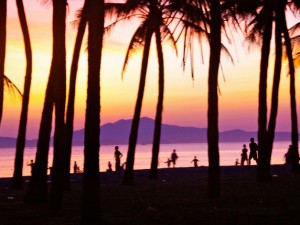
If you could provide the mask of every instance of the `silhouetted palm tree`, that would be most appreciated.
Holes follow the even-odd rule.
[[[134,181],[134,162],[135,150],[137,141],[139,124],[145,85],[146,76],[149,57],[150,47],[152,37],[155,33],[156,41],[156,47],[158,56],[159,72],[159,88],[157,108],[155,120],[151,166],[149,177],[152,178],[157,178],[157,171],[159,150],[162,118],[164,87],[164,76],[163,53],[161,43],[163,39],[169,39],[176,48],[176,44],[173,35],[168,26],[170,21],[169,0],[159,1],[156,0],[152,1],[143,1],[141,0],[137,1],[129,0],[124,4],[107,4],[108,12],[117,14],[117,21],[139,17],[142,18],[141,24],[137,29],[134,34],[129,45],[125,59],[122,73],[124,73],[130,56],[133,52],[142,47],[143,47],[142,65],[141,67],[139,87],[131,129],[129,140],[128,150],[125,173],[123,181],[124,184],[132,184]]]
[[[14,172],[12,180],[12,188],[19,189],[23,187],[22,175],[23,163],[24,147],[25,149],[26,132],[27,120],[29,100],[30,90],[31,85],[32,63],[32,53],[29,33],[26,18],[25,12],[22,0],[16,0],[20,22],[24,40],[26,60],[27,63],[26,70],[24,86],[24,90],[22,102],[22,107],[20,119],[18,135],[17,140],[16,152],[14,168]]]
[[[219,142],[218,119],[218,79],[220,60],[222,51],[233,60],[231,56],[221,41],[221,32],[223,31],[227,37],[226,24],[228,21],[232,21],[232,27],[235,27],[236,17],[230,18],[233,13],[232,8],[228,8],[224,1],[215,0],[211,1],[199,0],[192,1],[186,0],[185,3],[181,8],[181,12],[185,12],[182,20],[184,24],[184,39],[185,46],[191,46],[191,38],[198,37],[194,35],[197,34],[201,42],[203,38],[208,40],[210,49],[208,80],[208,110],[207,114],[208,124],[207,134],[208,146],[208,158],[209,162],[208,177],[208,197],[220,197],[220,176],[219,153]],[[186,49],[184,49],[184,56],[185,54]]]
[[[62,203],[63,181],[65,171],[64,166],[67,160],[66,156],[65,141],[65,113],[66,91],[66,46],[65,42],[66,24],[66,14],[67,0],[52,0],[53,4],[53,58],[52,67],[55,78],[54,92],[55,114],[54,146],[53,160],[53,164],[51,172],[51,179],[52,177],[50,196],[50,206],[53,208],[60,208]]]
[[[66,1],[53,0],[53,52],[51,66],[48,81],[40,126],[35,165],[32,170],[32,175],[26,197],[26,201],[31,202],[45,202],[48,198],[47,179],[48,157],[53,108],[55,103],[55,120],[54,143],[54,155],[52,173],[53,177],[51,192],[53,202],[51,202],[52,207],[59,207],[61,196],[61,176],[63,176],[64,144],[65,131],[64,122],[64,115],[66,84],[65,31]]]
[[[261,51],[260,73],[259,84],[259,99],[258,122],[258,136],[259,156],[258,161],[257,180],[270,180],[270,173],[268,163],[268,156],[266,147],[267,139],[267,80],[269,60],[270,50],[270,46],[272,34],[273,12],[273,5],[272,1],[268,0],[263,0],[263,8],[261,12],[262,19],[263,39]]]
[[[275,133],[276,121],[278,109],[278,100],[279,88],[281,72],[282,64],[282,33],[281,18],[280,13],[282,12],[281,8],[282,4],[277,4],[280,2],[275,0],[275,55],[274,70],[273,81],[272,96],[270,114],[267,132],[267,141],[266,146],[268,157],[268,164],[267,164],[270,168],[271,162],[271,158]]]
[[[209,61],[208,82],[208,126],[207,130],[208,150],[208,158],[209,162],[208,175],[208,197],[216,197],[220,196],[220,177],[219,154],[219,148],[218,144],[219,140],[218,119],[218,74],[220,61],[221,45],[221,9],[220,0],[212,0],[210,4],[210,18],[211,16],[210,25],[210,57]]]
[[[85,1],[83,8],[79,13],[80,20],[79,22],[77,34],[74,48],[72,61],[71,65],[70,78],[69,90],[68,101],[66,116],[66,144],[67,160],[65,164],[65,172],[66,176],[65,180],[66,184],[65,183],[65,188],[68,189],[70,188],[70,163],[71,157],[72,141],[73,131],[74,109],[75,97],[76,79],[77,75],[78,63],[80,55],[80,52],[84,35],[87,21],[86,15],[87,11],[87,1]]]
[[[263,38],[263,45],[262,49],[260,77],[259,114],[259,130],[258,134],[259,138],[259,153],[258,172],[257,176],[258,180],[270,180],[271,176],[270,169],[270,165],[273,141],[274,141],[274,136],[276,121],[278,98],[278,87],[275,86],[279,85],[279,77],[275,77],[280,75],[280,67],[281,61],[277,55],[280,54],[278,47],[276,53],[276,62],[274,74],[274,78],[271,110],[268,130],[266,129],[267,117],[266,97],[267,79],[268,59],[270,51],[270,43],[272,32],[273,15],[275,12],[275,18],[276,30],[281,29],[280,33],[284,35],[287,56],[289,60],[289,68],[291,79],[290,84],[291,106],[292,130],[292,144],[295,145],[293,152],[295,161],[294,162],[293,171],[298,170],[298,131],[296,105],[294,81],[294,68],[291,51],[290,37],[289,37],[286,26],[285,10],[287,6],[288,2],[284,0],[272,1],[265,0],[263,3],[263,7],[261,13],[256,16],[255,26]],[[279,34],[277,32],[275,39],[278,46],[279,43]]]
[[[122,72],[122,77],[124,73],[131,53],[144,46],[142,60],[138,93],[130,132],[128,149],[126,163],[126,167],[124,176],[123,181],[124,184],[134,184],[134,169],[133,171],[136,145],[137,141],[139,124],[145,85],[148,62],[149,58],[150,48],[151,41],[154,30],[152,26],[152,16],[147,15],[143,15],[142,19],[143,18],[142,22],[135,32],[130,42],[126,55]],[[146,7],[146,13],[149,14],[148,12],[149,2],[145,1],[138,1],[128,0],[125,4],[119,5],[121,4],[110,5],[109,9],[110,8],[115,9],[117,13],[117,17],[116,21],[119,21],[123,19],[130,18],[135,16],[136,11],[140,10],[142,14],[143,14]]]
[[[285,42],[286,52],[289,64],[290,86],[290,96],[291,118],[291,130],[292,152],[292,172],[294,173],[298,173],[299,171],[299,154],[298,141],[299,137],[297,115],[296,99],[295,78],[295,73],[294,62],[292,53],[292,49],[291,42],[287,26],[285,11],[285,7],[287,3],[287,1],[285,0],[281,0],[281,10],[282,10],[280,19],[283,31],[283,34]],[[297,4],[299,4],[296,0]]]
[[[100,127],[99,129],[100,121],[100,71],[103,42],[104,24],[104,0],[99,1],[97,0],[87,0],[88,4],[88,12],[87,16],[88,24],[88,69],[87,100],[85,124],[84,153],[84,163],[83,186],[83,203],[82,208],[83,212],[82,219],[84,224],[99,224],[100,211],[99,200],[99,149],[100,145],[99,141]]]
[[[157,56],[158,60],[159,72],[159,84],[158,99],[156,113],[154,130],[154,134],[152,150],[152,155],[150,172],[149,177],[151,179],[156,179],[158,176],[158,163],[159,157],[160,139],[161,135],[162,115],[163,109],[164,87],[164,62],[162,45],[161,34],[160,25],[156,26],[154,30],[156,41]],[[156,17],[159,18],[159,16]]]
[[[0,1],[0,123],[1,125],[3,109],[4,89],[4,72],[5,64],[6,44],[6,30],[7,10],[7,1],[6,0]]]
[[[245,1],[241,1],[238,8],[241,12],[242,17],[245,19],[246,27],[247,40],[253,42],[260,43],[261,47],[260,71],[259,80],[259,96],[258,119],[258,137],[259,155],[258,159],[257,180],[270,180],[270,172],[268,162],[267,139],[267,79],[269,62],[270,48],[271,40],[272,36],[273,14],[274,10],[273,5],[273,1],[267,0],[262,1],[254,1],[246,3]],[[250,3],[249,12],[248,7]]]

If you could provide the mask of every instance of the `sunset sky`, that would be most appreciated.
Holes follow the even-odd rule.
[[[257,131],[258,86],[260,47],[256,46],[248,50],[249,45],[245,43],[241,35],[234,34],[236,45],[228,46],[236,61],[234,66],[226,57],[221,58],[224,76],[220,73],[219,85],[221,92],[219,99],[219,123],[220,131],[239,129],[250,131]],[[101,124],[112,122],[122,119],[131,119],[133,114],[139,80],[141,56],[141,51],[132,56],[123,80],[121,78],[121,71],[125,54],[130,38],[138,24],[138,20],[121,24],[105,37],[101,73]],[[169,43],[164,43],[165,75],[165,93],[163,119],[163,123],[186,126],[207,127],[207,86],[208,50],[204,52],[205,59],[203,64],[199,53],[201,49],[196,44],[194,49],[195,57],[195,77],[193,81],[189,72],[190,65],[188,61],[186,71],[182,70],[181,56],[182,46],[178,46],[179,53],[178,58]],[[33,56],[33,70],[27,134],[28,139],[36,138],[38,133],[46,85],[49,73],[52,51],[52,4],[43,5],[40,0],[24,0],[25,7],[32,44]],[[15,1],[8,1],[7,47],[6,52],[5,74],[17,85],[22,93],[25,71],[25,58],[23,40],[18,18]],[[153,46],[148,70],[142,116],[154,118],[157,99],[157,88],[158,78],[156,52]],[[86,92],[87,60],[86,42],[85,38],[78,74],[76,96],[75,129],[80,129],[84,127]],[[0,131],[0,136],[16,137],[17,133],[21,106],[21,98],[5,92],[4,113]],[[277,130],[282,131],[290,131],[289,91],[289,78],[287,74],[286,65],[284,65],[281,81]],[[82,7],[83,0],[69,0],[69,10],[67,18],[67,62],[68,76],[71,61],[75,37],[77,31],[71,23],[74,19],[76,10]],[[272,84],[271,80],[274,52],[270,61],[269,88]],[[298,112],[300,112],[300,96],[299,85],[297,83]],[[289,25],[293,24],[295,20],[289,15]]]

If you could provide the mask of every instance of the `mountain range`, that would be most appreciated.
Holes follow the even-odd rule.
[[[164,124],[162,124],[161,137],[161,144],[176,143],[202,143],[207,141],[206,138],[207,129],[205,128],[188,127]],[[113,123],[108,123],[101,126],[101,130],[100,139],[101,145],[127,145],[128,143],[132,120],[126,120],[122,119]],[[246,131],[238,129],[220,132],[219,137],[219,142],[248,142],[251,137],[256,137],[257,133],[253,131]],[[139,134],[137,144],[151,144],[153,139],[154,127],[154,120],[143,116],[140,120]],[[82,146],[84,142],[84,129],[74,131],[73,136],[73,146]],[[16,138],[6,137],[0,137],[0,147],[3,148],[15,147],[16,142]],[[275,136],[275,141],[289,141],[291,136],[289,132],[277,132]],[[36,139],[32,140],[26,140],[26,147],[35,147],[37,143]]]

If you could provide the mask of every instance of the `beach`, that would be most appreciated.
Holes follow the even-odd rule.
[[[288,165],[272,165],[272,182],[256,182],[256,166],[221,166],[221,197],[217,199],[207,198],[207,167],[189,168],[172,168],[159,170],[159,178],[155,180],[148,180],[149,170],[135,170],[135,184],[130,186],[122,185],[122,177],[114,173],[104,172],[100,173],[100,196],[102,224],[121,225],[125,224],[136,225],[158,225],[173,224],[177,225],[204,224],[299,224],[300,218],[300,177],[292,174]],[[30,205],[23,203],[24,191],[9,190],[10,178],[0,178],[0,225],[23,224],[79,224],[81,212],[81,186],[82,174],[72,174],[72,190],[64,193],[64,200],[63,209],[55,211],[49,210],[47,204]],[[29,177],[25,177],[26,184],[28,184]]]

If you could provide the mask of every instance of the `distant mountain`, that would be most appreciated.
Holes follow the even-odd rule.
[[[201,143],[206,142],[206,136],[207,128],[202,128],[188,127],[164,124],[162,124],[161,143]],[[117,145],[128,144],[128,143],[132,120],[120,120],[114,123],[108,123],[101,126],[101,133],[100,135],[101,145]],[[219,142],[248,142],[251,137],[255,137],[257,136],[256,132],[250,132],[237,129],[223,132],[220,132],[219,137]],[[146,117],[140,118],[140,123],[138,139],[138,144],[152,144],[154,128],[154,120]],[[84,143],[84,129],[74,131],[73,136],[73,146],[82,146]],[[7,137],[0,137],[0,147],[15,147],[16,139]],[[290,132],[277,132],[275,138],[276,141],[290,141]],[[36,146],[37,140],[26,140],[26,147],[32,147]]]

